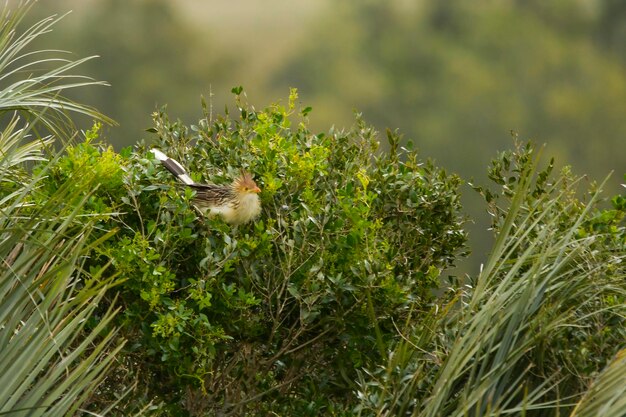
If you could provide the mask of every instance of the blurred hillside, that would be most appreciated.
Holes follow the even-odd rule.
[[[120,123],[109,131],[109,138],[118,148],[148,136],[143,130],[150,126],[150,112],[167,103],[169,112],[190,123],[200,117],[200,96],[210,97],[215,113],[232,104],[231,87],[242,84],[251,103],[259,107],[286,98],[290,87],[298,87],[303,105],[312,105],[311,123],[319,130],[351,125],[355,109],[380,129],[396,128],[419,147],[424,158],[435,158],[438,164],[467,178],[483,179],[486,166],[496,152],[512,146],[510,131],[548,145],[547,153],[598,180],[614,169],[610,191],[616,191],[626,169],[626,2],[620,0],[515,0],[501,1],[423,0],[290,2],[285,0],[257,1],[78,0],[42,1],[34,7],[39,17],[74,9],[48,38],[46,47],[62,47],[82,56],[96,54],[102,57],[89,63],[88,73],[111,83],[112,87],[95,89],[78,99],[91,103]]]

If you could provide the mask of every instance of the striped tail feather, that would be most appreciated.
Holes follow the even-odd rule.
[[[154,154],[155,158],[160,161],[162,165],[176,177],[185,184],[192,186],[196,184],[191,178],[181,164],[177,161],[169,157],[164,153],[157,149],[151,149],[150,151]]]

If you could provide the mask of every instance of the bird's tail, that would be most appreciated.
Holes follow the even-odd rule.
[[[161,162],[163,166],[181,181],[187,185],[195,185],[195,182],[191,178],[186,171],[179,162],[169,157],[164,153],[157,149],[151,149],[150,151],[154,154],[155,158]]]

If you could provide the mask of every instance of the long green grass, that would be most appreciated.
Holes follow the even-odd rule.
[[[115,312],[110,308],[96,320],[92,318],[100,300],[113,283],[113,279],[98,275],[89,277],[81,268],[84,256],[90,249],[87,243],[93,226],[76,219],[85,197],[68,187],[61,189],[44,204],[35,208],[27,205],[29,193],[36,192],[36,179],[10,200],[5,202],[0,212],[0,258],[2,262],[0,277],[0,366],[0,414],[38,416],[73,414],[102,378],[117,349],[112,346],[114,334],[109,325]]]

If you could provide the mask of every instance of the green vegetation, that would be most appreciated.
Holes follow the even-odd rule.
[[[203,100],[201,120],[192,125],[170,119],[165,109],[153,112],[152,140],[116,152],[103,137],[102,123],[109,120],[93,109],[62,98],[67,89],[100,84],[69,73],[85,60],[59,61],[54,52],[30,55],[22,49],[49,29],[54,20],[45,20],[20,35],[14,31],[29,7],[5,15],[0,44],[0,110],[4,123],[0,138],[0,373],[0,415],[306,416],[481,416],[520,415],[621,416],[626,414],[626,268],[626,195],[615,195],[607,208],[600,187],[588,187],[566,167],[555,174],[554,161],[544,164],[533,145],[516,143],[515,149],[498,154],[487,173],[491,186],[472,184],[491,216],[495,243],[479,275],[446,276],[468,252],[459,196],[462,180],[420,157],[395,131],[387,131],[383,150],[378,133],[358,115],[351,128],[318,133],[310,128],[311,107],[300,107],[296,89],[291,89],[288,99],[259,110],[247,103],[242,87],[233,88],[234,104],[218,115]],[[193,191],[184,187],[147,152],[153,145],[183,163],[197,182],[229,183],[242,168],[252,173],[261,188],[262,214],[254,223],[231,227],[218,218],[205,218],[192,205]],[[79,134],[72,120],[82,112],[97,120],[90,130]]]
[[[624,197],[615,197],[613,210],[596,211],[598,192],[591,193],[589,202],[579,201],[574,191],[579,181],[566,171],[557,176],[551,176],[552,163],[537,173],[539,160],[530,146],[502,154],[493,164],[489,177],[502,188],[499,193],[480,188],[489,205],[497,238],[492,251],[479,276],[470,279],[467,286],[452,287],[449,296],[440,300],[446,307],[428,319],[428,327],[406,326],[405,337],[390,354],[386,366],[364,374],[359,392],[361,400],[360,415],[462,416],[467,415],[568,415],[588,386],[593,387],[572,415],[623,415],[626,405],[623,400],[626,364],[623,359],[625,339],[624,317],[626,296],[624,258],[626,231],[620,223],[624,218]],[[599,387],[607,390],[600,396],[591,397]],[[605,407],[600,414],[585,414]]]

